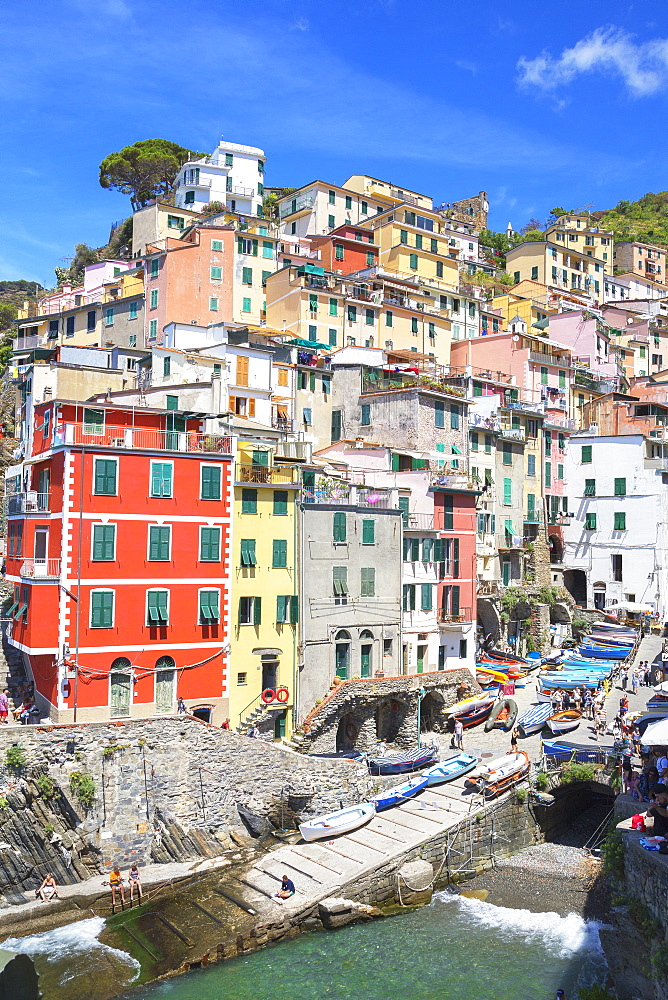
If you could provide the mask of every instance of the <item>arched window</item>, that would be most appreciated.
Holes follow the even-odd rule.
[[[131,692],[132,683],[131,678],[131,661],[125,657],[118,657],[112,662],[110,672],[110,717],[126,717],[130,715]]]
[[[369,630],[363,630],[360,634],[360,641],[373,641],[374,637],[372,632]]]
[[[131,667],[131,663],[129,659],[125,657],[119,657],[114,660],[111,665],[111,672],[120,672],[129,671]]]
[[[155,683],[155,707],[157,713],[169,713],[174,710],[175,690],[175,662],[172,657],[165,655],[158,658],[156,662]]]
[[[350,633],[345,630],[340,630],[335,637],[335,641],[350,641]]]
[[[345,630],[340,630],[335,637],[335,658],[336,676],[341,679],[347,679],[349,675],[350,663],[350,633]]]

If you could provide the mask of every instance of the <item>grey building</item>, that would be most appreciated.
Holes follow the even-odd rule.
[[[300,505],[301,584],[300,591],[301,652],[297,698],[297,715],[300,720],[327,694],[334,678],[349,679],[399,674],[401,650],[401,582],[402,510],[392,504],[392,492],[330,482],[317,484]]]

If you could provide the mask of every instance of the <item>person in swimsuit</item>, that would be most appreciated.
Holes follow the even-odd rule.
[[[518,746],[519,728],[515,727],[512,731],[510,745],[510,749],[511,753],[517,752]]]
[[[124,884],[120,870],[121,869],[117,865],[110,874],[109,880],[112,896],[112,908],[116,902],[116,895],[117,891],[120,891],[120,898],[123,905],[125,901],[124,888]]]
[[[48,901],[52,899],[60,899],[57,888],[56,882],[52,873],[48,873],[40,887],[36,891],[35,895],[43,901]]]
[[[130,891],[130,901],[132,905],[135,887],[138,892],[138,902],[141,903],[143,896],[142,884],[139,870],[137,865],[133,864],[130,869],[128,875],[128,879]]]

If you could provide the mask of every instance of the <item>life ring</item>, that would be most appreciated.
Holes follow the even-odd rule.
[[[484,727],[486,732],[490,731],[494,728],[502,728],[507,732],[513,728],[518,712],[518,706],[514,699],[510,698],[504,698],[498,700],[493,707]],[[505,712],[505,718],[501,715]]]
[[[273,689],[267,688],[261,693],[261,698],[264,704],[268,704],[274,701],[276,697],[276,693]]]
[[[281,687],[276,690],[275,694],[276,700],[282,703],[286,703],[289,698],[289,689],[285,687]]]
[[[356,727],[351,723],[347,723],[345,731],[347,737],[352,740],[356,738],[357,734]]]
[[[390,704],[390,708],[393,713],[397,713],[399,711],[400,705],[398,701],[394,700],[392,700]]]

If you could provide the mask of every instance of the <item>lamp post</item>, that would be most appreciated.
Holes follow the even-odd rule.
[[[422,686],[418,691],[417,714],[417,747],[419,750],[421,743],[420,739],[421,737],[421,703],[426,693],[425,689]]]

